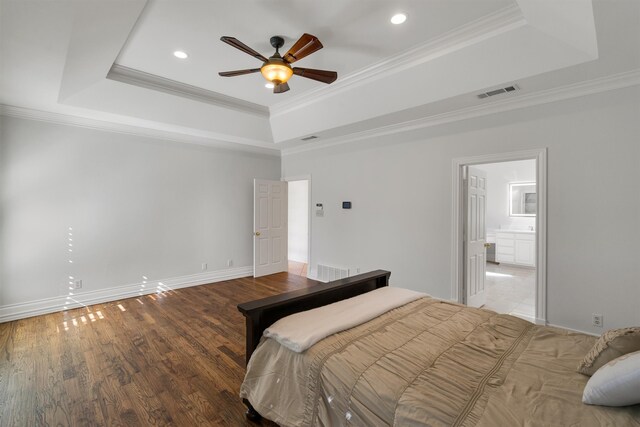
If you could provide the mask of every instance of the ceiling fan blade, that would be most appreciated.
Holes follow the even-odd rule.
[[[290,89],[289,85],[285,82],[275,86],[274,87],[273,93],[283,93],[290,90]]]
[[[248,74],[255,73],[260,71],[260,68],[256,68],[252,69],[248,69],[229,71],[223,72],[219,72],[219,75],[225,77],[230,77]]]
[[[260,71],[260,68],[256,68],[252,69],[247,69],[230,71],[220,72],[219,71],[219,75],[225,77],[230,77],[248,74],[255,73]]]
[[[300,38],[287,52],[283,57],[284,61],[290,64],[303,58],[315,52],[323,47],[320,41],[315,36],[305,33]]]
[[[292,72],[296,75],[329,84],[333,82],[337,79],[337,72],[331,71],[313,69],[294,67]]]
[[[253,49],[249,47],[240,41],[233,37],[223,36],[220,40],[258,59],[263,62],[267,62],[269,60]]]

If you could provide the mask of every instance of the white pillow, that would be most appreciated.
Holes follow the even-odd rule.
[[[638,404],[640,403],[640,350],[617,358],[611,361],[597,370],[589,380],[584,390],[582,401],[587,404],[609,406],[624,406]]]

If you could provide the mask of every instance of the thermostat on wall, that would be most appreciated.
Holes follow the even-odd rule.
[[[349,201],[343,201],[342,204],[342,208],[345,209],[351,209],[352,207],[352,203]]]

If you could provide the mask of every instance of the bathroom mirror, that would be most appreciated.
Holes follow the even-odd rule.
[[[536,182],[527,182],[523,183],[509,183],[509,194],[510,216],[517,216],[532,217],[536,216],[537,208],[537,203]]]

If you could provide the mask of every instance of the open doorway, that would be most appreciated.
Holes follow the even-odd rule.
[[[485,241],[486,255],[485,278],[485,299],[483,307],[501,313],[514,315],[533,322],[535,318],[535,244],[537,204],[536,179],[536,159],[480,164],[472,167],[485,172],[486,178],[486,205],[485,224],[486,232]]]
[[[481,156],[454,160],[453,241],[452,298],[462,303],[517,316],[536,323],[546,322],[546,149],[532,151]]]
[[[309,214],[310,210],[309,185],[309,179],[287,179],[288,183],[288,273],[306,277],[309,263]]]

